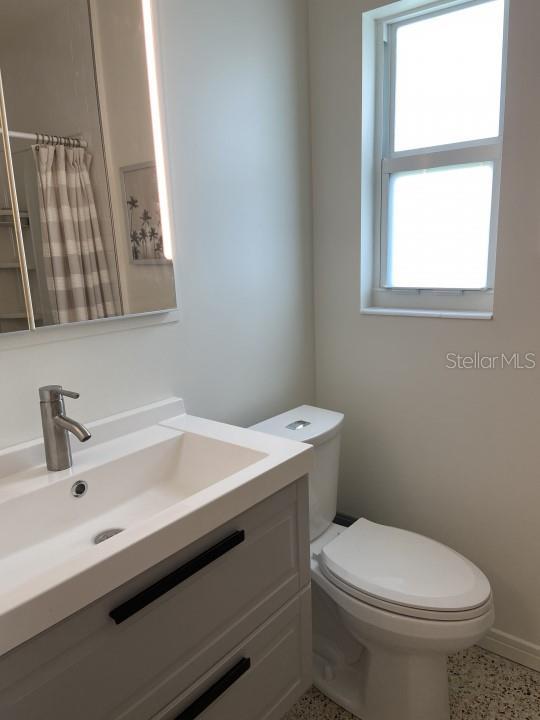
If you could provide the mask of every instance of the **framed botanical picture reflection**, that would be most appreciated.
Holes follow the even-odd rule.
[[[164,256],[163,239],[156,168],[154,162],[148,162],[124,167],[120,169],[124,196],[124,204],[128,237],[130,262],[137,264],[170,264],[170,260]]]

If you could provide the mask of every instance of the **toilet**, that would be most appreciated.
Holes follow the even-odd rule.
[[[336,514],[340,437],[344,416],[340,413],[305,405],[255,425],[252,429],[315,445],[314,469],[310,476],[310,535],[313,615],[313,683],[327,696],[361,720],[449,720],[447,656],[477,643],[492,626],[494,619],[493,599],[488,579],[472,562],[444,545],[415,533],[378,524],[362,518],[347,528],[333,523]]]

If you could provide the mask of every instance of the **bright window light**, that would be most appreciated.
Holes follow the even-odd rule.
[[[388,266],[388,277],[391,286],[405,288],[481,289],[486,287],[490,239],[493,173],[492,162],[409,172],[399,172],[392,175],[389,189]]]
[[[395,91],[394,152],[402,151],[497,137],[499,133],[505,8],[503,0],[491,0],[485,2],[403,23],[396,28],[395,47]]]

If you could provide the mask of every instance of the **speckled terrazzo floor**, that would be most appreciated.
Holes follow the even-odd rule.
[[[449,662],[449,677],[452,720],[540,720],[540,674],[475,647],[451,658]],[[354,720],[352,715],[338,707],[315,689],[311,689],[286,716],[283,720]]]

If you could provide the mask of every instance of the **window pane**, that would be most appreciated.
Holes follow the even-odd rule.
[[[499,136],[504,17],[504,0],[491,0],[480,4],[399,26],[396,33],[396,64],[394,150],[400,151]]]
[[[390,179],[388,231],[388,283],[391,287],[480,289],[486,286],[488,263],[492,198],[493,163],[484,163],[440,168],[423,171],[395,173]]]

